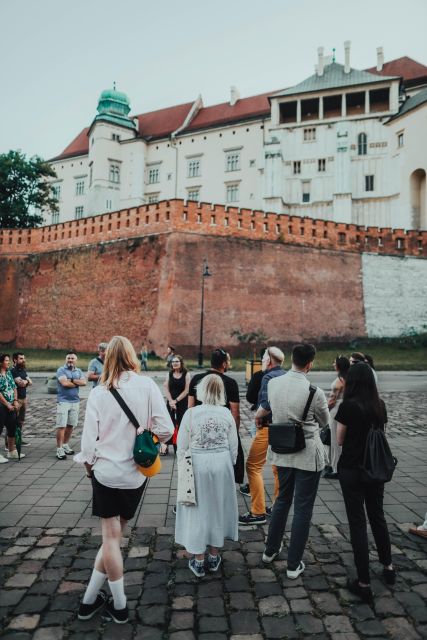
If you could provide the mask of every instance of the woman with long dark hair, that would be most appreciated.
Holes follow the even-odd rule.
[[[347,582],[347,588],[365,602],[372,602],[373,594],[370,586],[369,563],[369,551],[365,507],[374,538],[379,560],[383,566],[383,577],[388,584],[395,584],[395,572],[392,564],[390,538],[383,511],[384,483],[378,482],[364,483],[360,470],[363,460],[368,433],[371,426],[384,430],[387,419],[385,404],[379,397],[374,377],[371,369],[367,363],[358,363],[350,367],[346,379],[343,401],[336,415],[338,445],[342,445],[342,451],[338,464],[338,472],[350,529],[350,534],[357,574],[357,580]]]
[[[337,442],[337,423],[335,417],[341,404],[343,399],[345,380],[348,371],[350,367],[350,363],[348,358],[344,356],[338,356],[334,359],[333,365],[337,375],[331,386],[331,391],[328,400],[328,407],[330,414],[330,423],[331,441],[329,453],[329,458],[330,464],[323,476],[328,479],[338,479],[337,467],[339,458],[341,454],[341,448]]]
[[[175,426],[179,428],[182,419],[188,405],[188,395],[190,383],[190,375],[185,367],[182,356],[174,354],[171,363],[171,370],[166,374],[166,378],[163,386],[167,400],[167,407]],[[167,453],[169,441],[165,446],[165,453]],[[174,448],[176,451],[176,444]]]

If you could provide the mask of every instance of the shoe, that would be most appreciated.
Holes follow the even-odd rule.
[[[78,614],[78,620],[89,620],[103,607],[107,600],[107,595],[103,589],[98,594],[93,604],[85,604],[82,602],[79,607]]]
[[[266,509],[266,515],[270,517],[272,514],[273,507],[274,505],[270,506],[267,506]]]
[[[4,457],[4,456],[0,454],[0,464],[8,463],[8,461],[7,457]]]
[[[64,460],[66,459],[66,455],[64,450],[62,447],[58,447],[60,448],[57,448],[56,456],[58,460]]]
[[[427,529],[426,529],[421,526],[419,527],[412,527],[408,529],[409,533],[416,535],[423,538],[427,538]]]
[[[370,587],[361,587],[357,579],[353,580],[354,581],[347,580],[346,588],[354,595],[358,596],[363,602],[368,604],[373,602],[373,593]]]
[[[394,585],[396,580],[396,571],[393,569],[389,569],[385,566],[383,569],[383,577],[385,582],[389,585]]]
[[[8,452],[6,456],[8,459],[12,459],[16,460],[21,459],[25,457],[25,454],[21,453],[19,457],[18,454],[18,453],[16,449],[14,451],[10,452]]]
[[[115,609],[114,605],[114,601],[111,596],[107,601],[105,605],[105,612],[102,616],[103,619],[108,621],[112,619],[112,620],[118,624],[124,624],[128,622],[128,609],[127,605],[122,609]]]
[[[247,513],[241,516],[239,516],[239,525],[243,526],[258,525],[265,524],[266,522],[266,518],[265,514],[263,515],[254,515],[250,512],[247,512]]]
[[[267,554],[266,549],[264,552],[262,556],[262,561],[267,564],[271,563],[281,552],[283,548],[283,544],[282,542],[278,551],[271,554]]]
[[[305,565],[303,561],[300,561],[300,563],[298,567],[294,570],[287,569],[287,577],[290,579],[296,579],[302,574],[305,569]]]
[[[244,485],[240,485],[239,490],[241,494],[246,496],[251,497],[249,484],[242,484]]]
[[[75,453],[73,449],[71,449],[71,448],[68,444],[64,444],[62,448],[64,453],[67,455],[72,455]]]
[[[205,577],[204,562],[205,561],[200,561],[196,560],[193,556],[189,561],[188,565],[190,569],[194,574],[195,576],[200,578]]]
[[[221,563],[222,559],[220,555],[219,554],[215,555],[211,555],[209,552],[207,559],[207,567],[209,572],[216,572],[218,569]]]
[[[174,506],[173,507],[172,511],[175,516],[176,514],[176,505]]]
[[[324,473],[323,478],[328,479],[338,479],[338,477],[339,477],[337,472],[326,472],[328,473]]]
[[[331,473],[333,470],[334,469],[330,466],[325,466],[324,471],[324,473]]]

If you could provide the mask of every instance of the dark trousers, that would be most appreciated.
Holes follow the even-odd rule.
[[[308,537],[314,504],[317,493],[321,472],[313,471],[306,471],[298,469],[283,467],[277,467],[279,482],[279,494],[274,503],[266,544],[266,553],[270,555],[278,551],[282,542],[288,516],[293,500],[295,500],[294,513],[291,530],[291,537],[288,552],[288,569],[294,570],[300,565]]]
[[[369,566],[369,551],[365,507],[375,542],[379,560],[383,565],[387,566],[391,564],[391,550],[389,534],[383,511],[384,483],[363,483],[359,470],[339,468],[339,477],[349,524],[351,542],[359,581],[366,584],[370,583]]]
[[[0,433],[2,433],[4,427],[6,427],[7,437],[15,437],[16,428],[17,420],[17,415],[15,410],[9,411],[4,405],[0,405]]]

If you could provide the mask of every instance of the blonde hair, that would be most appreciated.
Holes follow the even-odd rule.
[[[216,374],[210,374],[205,376],[197,386],[196,391],[198,400],[204,404],[211,405],[218,405],[225,406],[226,402],[224,384],[220,376]]]
[[[132,344],[126,337],[120,336],[114,336],[108,344],[105,356],[102,375],[101,376],[101,382],[109,389],[117,385],[121,372],[129,371],[138,372],[140,369],[140,364]]]

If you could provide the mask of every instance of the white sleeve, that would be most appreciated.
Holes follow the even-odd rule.
[[[82,435],[81,444],[81,452],[74,456],[74,461],[78,463],[86,463],[93,465],[96,461],[97,457],[95,451],[96,443],[99,433],[99,413],[96,400],[97,396],[93,391],[88,398]]]
[[[151,405],[151,426],[152,430],[158,437],[161,442],[165,442],[169,440],[173,434],[174,430],[174,426],[168,411],[163,397],[156,383],[151,381],[150,395]]]
[[[236,461],[237,457],[238,449],[238,442],[237,427],[234,418],[230,413],[229,419],[230,425],[227,436],[228,438],[228,442],[232,464],[234,465]]]
[[[190,444],[189,426],[190,424],[190,416],[192,409],[188,409],[185,413],[183,417],[179,428],[177,440],[177,458],[182,459]]]

